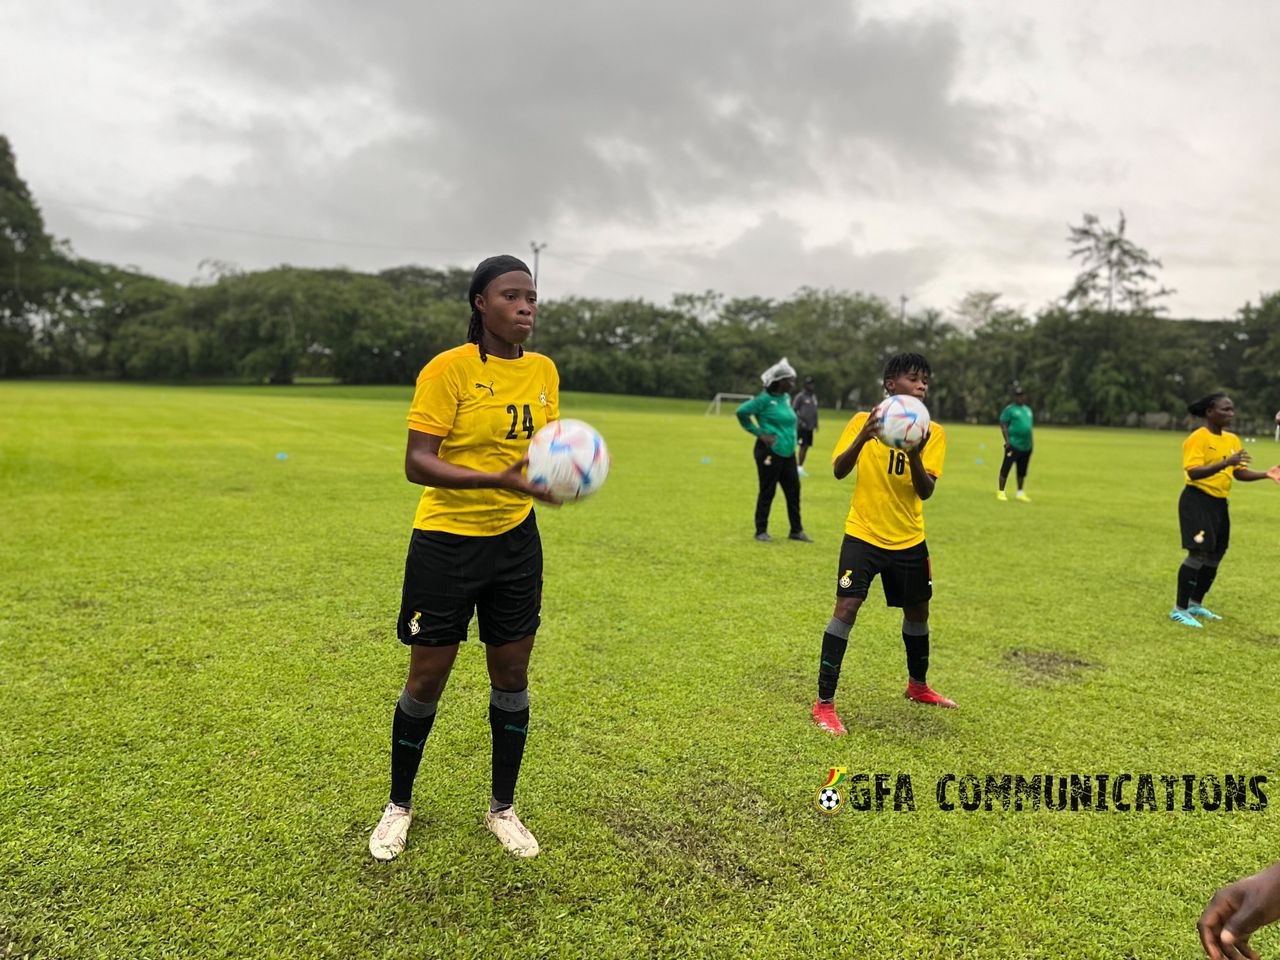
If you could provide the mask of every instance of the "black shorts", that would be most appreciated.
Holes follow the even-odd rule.
[[[535,634],[540,624],[543,554],[533,511],[514,529],[495,536],[466,536],[438,531],[413,530],[406,562],[401,606],[396,631],[402,643],[438,647],[464,642],[473,612],[478,611],[480,640],[487,645],[500,646]]]
[[[1183,550],[1196,551],[1221,558],[1229,546],[1230,523],[1227,498],[1215,497],[1187,484],[1178,501],[1178,512]]]
[[[813,443],[813,430],[801,428],[797,429],[797,445],[800,447],[811,447]]]
[[[1001,473],[1007,474],[1010,467],[1015,467],[1020,474],[1025,475],[1028,471],[1029,460],[1031,456],[1031,450],[1022,450],[1007,444]]]
[[[846,534],[843,539],[837,577],[837,596],[866,599],[872,580],[880,576],[887,605],[891,607],[910,607],[930,599],[932,595],[931,563],[926,541],[903,550],[889,550]]]

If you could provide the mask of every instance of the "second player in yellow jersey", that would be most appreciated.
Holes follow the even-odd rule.
[[[913,483],[909,454],[886,445],[873,435],[862,447],[856,459],[857,479],[845,525],[846,534],[890,550],[899,550],[914,546],[925,540],[922,501]],[[947,443],[944,428],[935,422],[931,427],[927,442],[920,455],[924,471],[936,480],[942,475]],[[865,425],[870,414],[862,411],[850,419],[836,445],[832,460],[850,447]]]
[[[842,480],[856,468],[857,476],[836,573],[836,607],[823,635],[818,676],[818,698],[812,710],[813,721],[836,736],[847,732],[835,711],[834,698],[850,634],[872,582],[879,576],[887,605],[903,609],[902,636],[906,654],[908,679],[905,697],[919,703],[952,708],[957,704],[932,690],[926,682],[929,660],[929,604],[932,594],[932,566],[925,538],[922,502],[931,497],[942,474],[946,449],[945,431],[935,421],[921,445],[908,453],[881,443],[876,434],[879,419],[865,411],[854,416],[845,427],[833,453],[833,473]],[[882,375],[886,395],[911,396],[923,401],[928,393],[931,370],[926,358],[916,353],[902,353],[888,359]]]
[[[1204,606],[1204,598],[1216,579],[1219,566],[1229,546],[1231,529],[1228,499],[1234,481],[1249,482],[1271,479],[1280,484],[1280,464],[1264,472],[1248,468],[1250,454],[1242,447],[1239,437],[1226,429],[1234,421],[1235,409],[1232,399],[1224,393],[1213,393],[1187,406],[1189,414],[1205,418],[1205,425],[1191,433],[1183,443],[1182,461],[1184,484],[1177,504],[1182,544],[1188,555],[1178,569],[1175,605],[1168,618],[1184,626],[1202,629],[1202,621],[1221,620],[1221,616]]]

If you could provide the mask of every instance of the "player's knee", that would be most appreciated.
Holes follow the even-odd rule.
[[[1188,551],[1187,557],[1184,561],[1184,565],[1193,570],[1198,570],[1206,565],[1207,555],[1200,551]]]
[[[853,624],[864,598],[852,597],[837,597],[833,617],[849,624]]]
[[[446,676],[437,676],[427,673],[411,674],[405,681],[404,692],[415,701],[422,703],[433,703],[439,700],[443,692]]]
[[[914,606],[904,608],[903,613],[904,623],[922,624],[927,627],[929,615],[929,606],[927,601]]]

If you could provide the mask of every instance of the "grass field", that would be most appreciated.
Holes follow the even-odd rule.
[[[531,667],[532,727],[517,804],[545,851],[533,862],[510,859],[480,823],[488,788],[487,681],[478,642],[464,648],[425,752],[408,851],[394,864],[375,864],[365,845],[386,798],[390,716],[408,658],[392,632],[416,492],[402,477],[407,388],[190,388],[0,382],[0,957],[574,957],[578,956],[1197,957],[1194,922],[1213,889],[1280,857],[1276,812],[1164,811],[1152,812],[939,810],[932,785],[945,773],[1265,774],[1279,793],[1280,489],[1269,482],[1236,486],[1232,547],[1210,599],[1227,619],[1196,632],[1167,622],[1177,565],[1180,434],[1040,429],[1026,504],[994,501],[998,429],[950,425],[947,470],[926,510],[935,581],[931,683],[962,706],[949,712],[906,703],[899,619],[874,591],[851,638],[838,703],[851,735],[835,740],[810,725],[820,637],[831,611],[838,547],[851,486],[821,470],[841,422],[826,411],[802,506],[813,544],[753,541],[754,472],[748,437],[730,416],[704,417],[702,403],[567,394],[563,412],[593,422],[611,443],[610,483],[594,502],[539,514],[547,562],[544,621]],[[916,811],[818,813],[813,799],[830,766],[913,776]],[[1265,438],[1248,447],[1265,467],[1280,459],[1280,446]],[[1280,949],[1280,931],[1255,938],[1265,956]],[[780,496],[772,529],[786,533]]]

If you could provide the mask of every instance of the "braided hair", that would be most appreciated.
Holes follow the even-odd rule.
[[[521,272],[533,276],[527,265],[516,257],[504,255],[486,258],[478,264],[472,276],[468,292],[468,301],[471,311],[467,338],[467,342],[477,344],[481,361],[487,363],[487,355],[483,342],[483,328],[482,315],[475,305],[476,297],[482,294],[489,284],[498,277],[509,272]]]
[[[1209,411],[1216,405],[1218,401],[1227,397],[1227,394],[1220,392],[1215,392],[1188,405],[1187,409],[1190,414],[1197,417],[1205,417]]]
[[[903,352],[890,357],[883,368],[882,381],[894,379],[901,375],[913,372],[918,372],[931,376],[931,369],[929,363],[923,355],[917,353]]]

